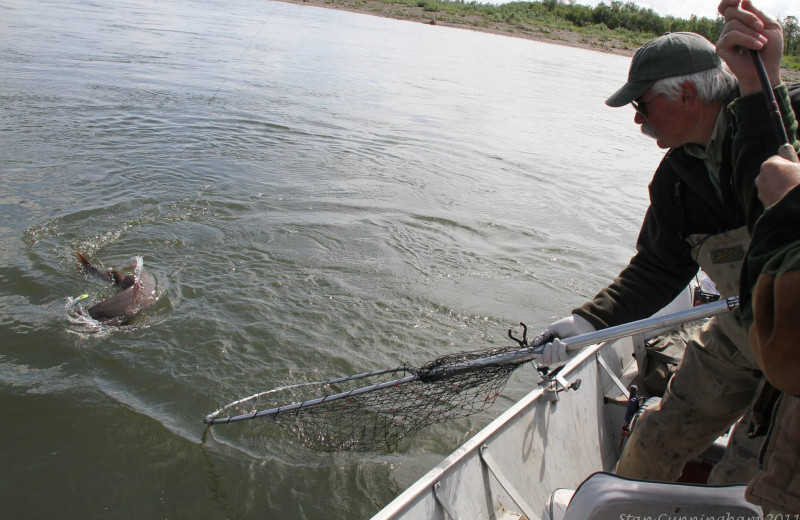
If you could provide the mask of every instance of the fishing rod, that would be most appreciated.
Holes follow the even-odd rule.
[[[780,110],[773,91],[762,59],[758,51],[749,49],[763,90],[767,99],[767,106],[775,133],[779,144],[778,155],[788,160],[796,163],[800,161],[797,154],[788,137]]]
[[[541,334],[529,344],[525,341],[516,346],[444,355],[418,368],[407,366],[336,378],[326,381],[293,385],[259,393],[233,402],[204,417],[203,422],[209,425],[223,424],[261,418],[267,418],[309,447],[326,451],[349,450],[369,450],[392,445],[402,438],[427,426],[458,417],[466,417],[491,406],[513,371],[524,363],[534,360],[549,339]],[[688,309],[632,322],[573,337],[563,339],[568,350],[575,351],[583,347],[632,335],[676,326],[688,322],[712,317],[732,310],[738,306],[738,298],[728,298]],[[397,373],[377,382],[346,390],[343,383],[372,379]],[[316,394],[298,398],[298,390],[302,387],[317,387]]]

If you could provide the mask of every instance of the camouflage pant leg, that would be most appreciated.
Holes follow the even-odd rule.
[[[751,399],[748,403],[743,418],[736,423],[729,439],[728,447],[722,459],[712,470],[707,484],[718,485],[747,483],[758,471],[758,457],[764,438],[749,439],[747,434],[752,414],[752,408],[764,379],[758,368],[748,344],[749,338],[746,332],[734,318],[732,312],[719,317],[720,328],[739,348],[740,357],[743,368],[750,372],[749,387],[752,394]]]
[[[711,485],[741,484],[746,483],[758,472],[758,457],[764,437],[750,439],[747,435],[752,411],[748,410],[744,416],[735,426],[730,436],[727,449],[722,459],[712,470],[707,483]]]
[[[729,314],[708,320],[688,344],[682,361],[671,380],[660,404],[645,411],[638,420],[618,463],[617,473],[628,477],[652,480],[673,481],[679,477],[685,464],[703,452],[718,437],[729,429],[750,407],[761,377],[751,360],[741,352],[732,339],[739,342],[744,338],[746,349],[746,336]],[[755,459],[742,461],[739,456],[749,457],[750,449],[739,449],[742,435],[736,435],[725,457],[725,474],[712,475],[718,483],[726,478],[745,479],[738,482],[747,482],[743,475],[753,474],[758,467]]]

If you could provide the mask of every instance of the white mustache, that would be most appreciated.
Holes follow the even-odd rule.
[[[641,132],[645,135],[652,138],[657,138],[657,135],[655,130],[652,126],[647,123],[642,123],[640,126]]]

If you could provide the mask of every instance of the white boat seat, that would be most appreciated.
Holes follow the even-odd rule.
[[[560,488],[554,491],[550,496],[545,506],[545,510],[541,520],[563,520],[567,508],[571,499],[575,492],[575,490]]]
[[[616,520],[626,518],[761,518],[761,508],[746,501],[744,497],[745,485],[715,486],[646,481],[626,478],[608,472],[599,472],[591,475],[574,491],[563,489],[556,490],[546,504],[542,520]]]

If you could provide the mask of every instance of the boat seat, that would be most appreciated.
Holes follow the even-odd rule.
[[[744,497],[745,485],[715,486],[647,481],[632,479],[605,472],[598,472],[589,476],[575,491],[560,488],[552,494],[545,507],[543,520],[616,520],[626,518],[761,518],[761,508],[747,502]]]

